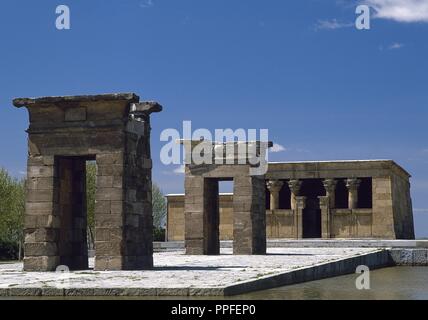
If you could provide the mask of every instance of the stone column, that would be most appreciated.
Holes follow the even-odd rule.
[[[235,255],[261,255],[266,254],[266,229],[265,176],[238,176],[234,178],[234,189],[233,202],[234,212],[233,223],[234,232],[233,250]]]
[[[330,203],[331,199],[327,196],[322,196],[318,197],[320,202],[321,216],[321,226],[322,238],[327,239],[331,238],[331,221],[332,217],[330,213]]]
[[[59,205],[58,172],[53,156],[43,156],[35,153],[31,139],[29,139],[29,150],[26,191],[26,206],[24,230],[25,234],[25,248],[24,271],[55,271],[56,267],[60,264],[59,239],[59,233],[61,226],[61,222],[58,210]]]
[[[100,152],[96,154],[97,170],[97,186],[95,212],[95,270],[144,270],[153,268],[153,225],[152,202],[152,166],[150,142],[151,129],[150,122],[150,113],[159,112],[162,108],[159,104],[152,102],[146,102],[131,105],[129,117],[123,132],[122,141],[123,147],[119,150],[110,150],[110,152]]]
[[[295,218],[295,225],[294,223],[296,230],[296,238],[298,239],[302,239],[303,237],[303,210],[305,209],[306,205],[306,197],[302,196],[299,196],[295,197],[295,205],[296,207],[294,216]]]
[[[270,193],[270,210],[273,211],[279,209],[279,195],[280,191],[282,188],[284,183],[282,181],[278,180],[271,180],[267,182],[267,187]]]
[[[346,185],[348,189],[349,193],[348,198],[348,205],[349,209],[356,209],[358,206],[358,189],[361,182],[361,180],[354,178],[348,178],[347,181]]]
[[[335,208],[335,193],[337,182],[336,180],[332,179],[325,179],[323,182],[324,187],[326,191],[326,195],[329,199],[329,208]]]
[[[288,183],[291,193],[291,208],[292,210],[296,210],[297,204],[296,198],[299,194],[302,183],[300,180],[290,180]]]
[[[201,176],[194,176],[186,175],[185,180],[185,246],[187,255],[218,255],[220,252],[219,229],[219,204],[218,181],[214,179],[207,179]]]
[[[96,158],[97,166],[95,218],[95,264],[94,269],[98,271],[113,270],[125,270],[128,262],[125,253],[127,249],[127,244],[136,244],[137,240],[126,235],[127,231],[132,229],[129,224],[133,221],[134,223],[140,221],[135,217],[127,216],[125,203],[133,197],[135,202],[136,194],[136,187],[134,186],[128,190],[125,188],[124,177],[124,171],[125,155],[123,152],[111,153],[98,154]]]

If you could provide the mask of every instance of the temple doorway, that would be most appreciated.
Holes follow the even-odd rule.
[[[303,181],[301,192],[301,195],[306,197],[306,206],[303,211],[302,222],[302,226],[303,238],[321,238],[322,236],[321,219],[320,196],[325,196],[325,190],[322,183],[322,179],[308,179]]]

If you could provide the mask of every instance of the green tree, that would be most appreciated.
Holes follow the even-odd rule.
[[[24,214],[25,210],[25,179],[20,179],[12,178],[5,169],[0,169],[0,244],[3,249],[2,251],[6,250],[13,255],[17,255],[16,249],[22,245],[23,241]]]
[[[95,205],[96,183],[96,172],[97,170],[95,162],[87,162],[86,169],[86,191],[87,195],[86,200],[87,212],[88,234],[88,241],[92,248],[94,242],[95,218]]]
[[[166,221],[167,209],[166,199],[165,198],[160,188],[154,183],[153,182],[152,191],[152,195],[153,217],[153,224],[155,228],[159,229],[163,229]]]

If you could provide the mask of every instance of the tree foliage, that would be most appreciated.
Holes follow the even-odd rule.
[[[160,188],[155,184],[153,184],[152,189],[152,194],[153,216],[153,223],[154,227],[160,229],[164,229],[165,223],[166,223],[167,207],[166,200]]]
[[[87,192],[86,201],[87,212],[88,234],[88,243],[93,244],[95,233],[95,211],[96,179],[96,172],[97,170],[95,162],[87,162],[86,169],[86,194]]]
[[[13,252],[23,241],[24,211],[25,213],[25,179],[17,179],[10,176],[6,170],[0,168],[0,243],[1,251]],[[0,256],[3,255],[0,251]]]

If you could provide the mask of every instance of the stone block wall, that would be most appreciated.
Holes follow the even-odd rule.
[[[219,200],[220,222],[220,240],[233,240],[233,195],[229,194],[225,195],[220,195]]]
[[[372,230],[374,238],[394,239],[396,238],[394,227],[393,202],[392,197],[392,182],[390,177],[379,177],[373,179],[373,226]]]
[[[98,270],[120,270],[123,265],[123,258],[124,236],[123,230],[124,218],[124,198],[123,177],[124,155],[123,151],[117,152],[105,153],[96,155],[97,169],[97,183],[95,213],[95,268]]]
[[[54,270],[60,263],[60,257],[58,253],[59,240],[60,236],[59,231],[61,227],[61,221],[58,215],[59,197],[58,189],[59,185],[58,172],[55,165],[55,160],[53,156],[32,155],[31,152],[28,158],[27,173],[27,188],[26,213],[24,221],[25,235],[25,240],[24,249],[25,253],[24,264],[25,269],[29,271],[44,270]]]
[[[184,195],[167,195],[168,208],[167,237],[168,241],[184,241],[184,236],[185,223],[184,214]],[[219,198],[220,224],[219,228],[220,230],[220,240],[233,240],[233,196],[228,194],[220,194]]]
[[[294,223],[295,219],[294,218],[294,212],[291,210],[282,210],[278,209],[273,211],[269,210],[266,213],[266,230],[268,239],[293,238],[295,237],[296,233],[296,229]]]
[[[183,241],[184,239],[185,222],[184,215],[184,195],[168,195],[167,198],[167,241]]]
[[[331,209],[332,219],[332,223],[331,238],[372,238],[372,209]]]
[[[218,255],[220,250],[219,241],[219,226],[218,181],[215,179],[206,179],[201,176],[187,176],[185,184],[186,186],[186,192],[191,196],[185,197],[185,227],[186,253],[192,255]]]
[[[395,174],[392,177],[392,188],[393,206],[395,233],[396,237],[400,239],[415,239],[413,214],[411,197],[410,192],[410,184],[408,180],[399,175]]]

